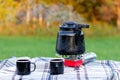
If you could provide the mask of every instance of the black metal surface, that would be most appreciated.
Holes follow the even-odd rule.
[[[84,35],[82,30],[80,29],[83,28],[89,28],[89,25],[85,24],[80,24],[73,22],[65,22],[64,24],[60,26],[60,31],[58,32],[56,44],[56,50],[58,54],[63,55],[75,55],[82,54],[86,51],[85,50]]]

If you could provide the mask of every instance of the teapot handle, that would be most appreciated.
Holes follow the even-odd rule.
[[[89,28],[89,25],[87,24],[78,24],[78,28]]]

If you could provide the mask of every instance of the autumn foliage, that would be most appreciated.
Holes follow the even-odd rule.
[[[117,28],[119,31],[119,24],[118,15],[120,15],[118,12],[120,8],[119,7],[119,0],[0,0],[0,34],[3,35],[30,35],[43,34],[50,33],[50,35],[54,34],[54,32],[59,29],[55,28],[64,22],[67,21],[75,21],[81,23],[88,23],[92,25],[92,26],[97,25],[100,27],[105,26],[101,24],[103,24],[107,25],[108,28],[105,30],[110,29],[108,26],[117,26],[118,24],[118,28]],[[102,28],[99,28],[95,30],[99,30],[98,29],[102,30]]]

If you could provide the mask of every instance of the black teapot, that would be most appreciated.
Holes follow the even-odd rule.
[[[56,46],[56,50],[59,55],[79,55],[84,53],[85,51],[85,50],[84,35],[82,30],[80,29],[83,28],[89,28],[89,25],[85,24],[79,24],[75,22],[67,22],[63,23],[60,27],[60,29],[57,36]]]

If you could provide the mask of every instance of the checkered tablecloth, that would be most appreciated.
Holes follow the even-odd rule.
[[[64,74],[60,75],[50,75],[49,72],[49,62],[51,58],[43,57],[37,57],[33,58],[25,57],[23,58],[28,58],[33,62],[35,63],[37,67],[36,66],[36,70],[29,75],[24,76],[20,76],[15,73],[16,67],[16,60],[19,58],[15,57],[11,57],[13,58],[6,59],[0,62],[0,80],[120,80],[120,63],[119,61],[107,60],[97,60],[93,62],[88,63],[79,67],[74,68],[70,67],[64,67]]]

